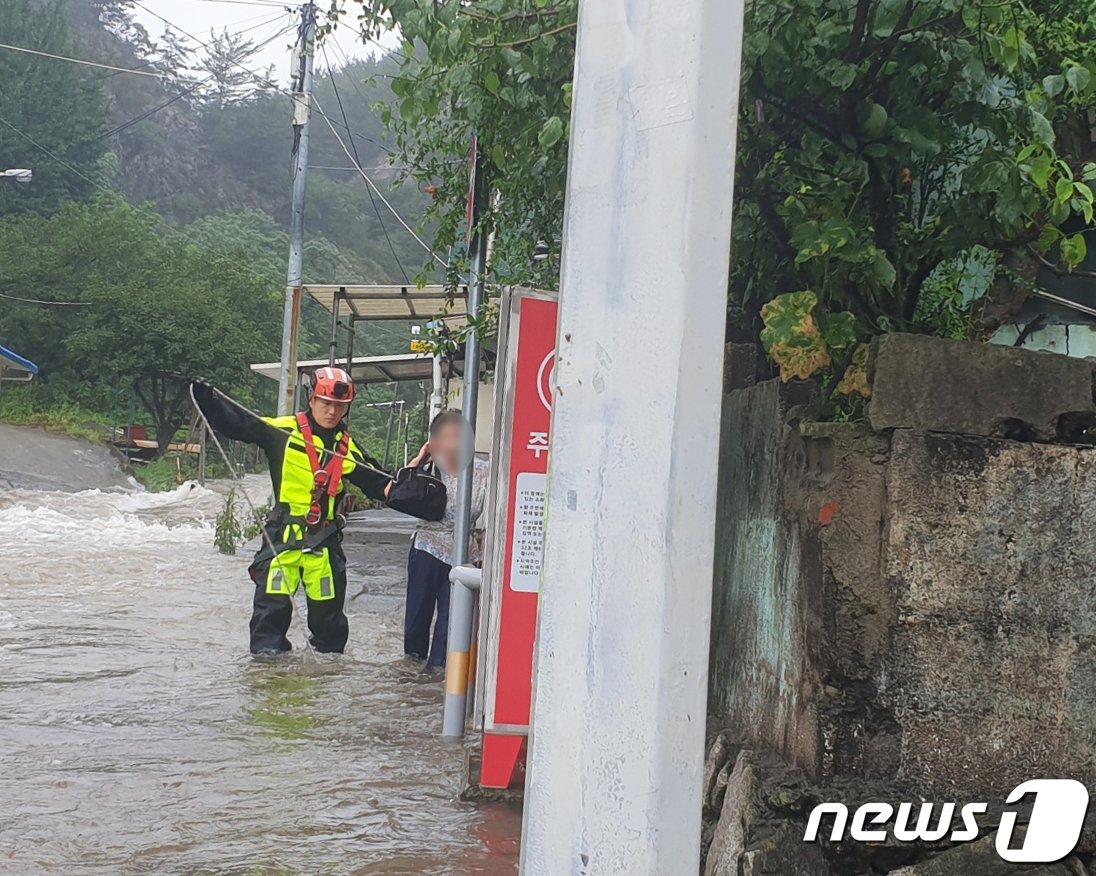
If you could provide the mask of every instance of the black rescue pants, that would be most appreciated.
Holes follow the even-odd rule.
[[[282,594],[268,594],[267,589],[267,578],[270,566],[270,551],[265,547],[259,551],[249,570],[256,586],[253,613],[250,624],[250,649],[252,654],[282,652],[292,650],[287,635],[292,620],[293,604],[292,597]],[[330,545],[330,557],[335,595],[333,599],[320,601],[307,599],[307,617],[311,647],[321,653],[342,653],[348,640],[349,626],[344,610],[347,583],[345,555],[336,543]]]

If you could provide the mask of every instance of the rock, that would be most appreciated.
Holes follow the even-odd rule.
[[[727,765],[730,755],[730,748],[726,732],[719,732],[713,740],[706,757],[703,778],[703,802],[706,807],[719,808],[722,796],[722,788],[719,780],[723,776],[723,787],[726,783],[724,769]]]
[[[704,876],[830,876],[833,872],[823,858],[820,846],[802,841],[803,824],[797,816],[790,820],[785,813],[771,811],[764,802],[771,796],[780,796],[778,786],[759,770],[758,760],[753,752],[747,750],[739,753],[727,783],[721,814],[709,849]]]
[[[1050,442],[1058,436],[1061,421],[1074,433],[1079,421],[1096,422],[1091,364],[1082,360],[1045,352],[986,344],[952,341],[920,335],[894,334],[879,338],[873,357],[872,394],[868,418],[875,429],[910,428],[920,430]]]
[[[1072,871],[1065,863],[1025,866],[1003,860],[997,853],[995,847],[995,836],[986,836],[977,841],[958,845],[915,864],[891,871],[888,876],[1028,876],[1072,876]]]
[[[1070,857],[1063,862],[1063,865],[1071,876],[1088,876],[1088,870],[1080,859],[1074,857]]]
[[[747,837],[754,820],[755,812],[754,792],[756,780],[756,765],[753,753],[749,751],[741,751],[738,756],[726,787],[721,814],[709,852],[705,869],[705,876],[739,876],[739,863],[745,850]]]

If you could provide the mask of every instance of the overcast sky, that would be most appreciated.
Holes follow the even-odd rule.
[[[279,5],[269,0],[141,0],[141,4],[156,15],[151,14],[136,4],[133,8],[134,17],[146,28],[153,39],[159,39],[166,27],[158,15],[202,41],[208,40],[211,29],[219,32],[226,28],[232,33],[246,31],[245,35],[259,45],[282,29],[300,21],[297,4]],[[256,56],[251,66],[258,71],[274,64],[277,81],[283,83],[289,79],[290,47],[295,38],[295,31],[290,31],[274,40]],[[365,57],[370,53],[359,39],[355,39],[348,27],[338,29],[336,44],[342,52],[332,47],[327,54],[336,65],[342,64],[343,53],[355,57]]]

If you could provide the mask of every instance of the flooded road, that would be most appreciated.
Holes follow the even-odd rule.
[[[516,870],[520,814],[505,806],[475,806],[458,801],[464,749],[438,739],[443,683],[401,660],[403,539],[350,551],[351,602],[351,637],[347,655],[316,655],[305,649],[303,620],[297,611],[290,637],[297,649],[287,659],[253,660],[246,652],[251,589],[246,574],[249,552],[226,558],[212,548],[212,523],[224,500],[215,493],[196,486],[165,494],[92,490],[76,494],[0,488],[0,859],[0,873],[114,876],[133,874],[295,876],[299,874],[413,874],[511,876]]]

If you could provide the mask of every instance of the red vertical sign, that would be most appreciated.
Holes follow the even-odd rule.
[[[508,505],[505,541],[497,547],[503,554],[499,609],[499,638],[493,724],[513,732],[529,728],[532,688],[532,667],[542,549],[550,420],[552,399],[551,388],[555,351],[558,304],[554,301],[523,296],[519,304],[514,373],[513,428],[510,436],[509,471],[499,474],[508,478]],[[506,787],[510,783],[524,737],[492,734],[489,727],[485,733],[482,784],[487,787]]]

